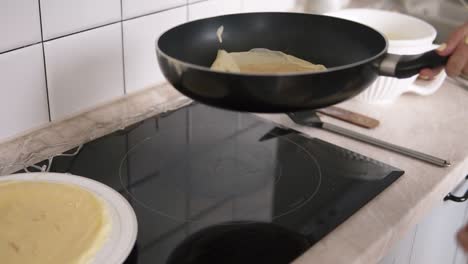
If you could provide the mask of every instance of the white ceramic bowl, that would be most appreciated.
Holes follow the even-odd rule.
[[[338,11],[327,13],[327,15],[347,19],[372,27],[385,35],[388,40],[389,44],[388,52],[401,55],[409,55],[420,54],[438,47],[433,43],[437,33],[434,27],[424,21],[414,17],[395,12],[371,9],[346,9]],[[415,93],[421,95],[429,95],[435,92],[442,84],[446,76],[445,72],[441,72],[433,81],[426,81],[416,80],[417,76],[405,79],[400,79],[381,76],[363,92],[356,97],[356,99],[370,103],[377,103],[386,104],[394,102],[401,94],[409,92]]]

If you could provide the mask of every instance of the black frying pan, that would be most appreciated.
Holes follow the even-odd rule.
[[[355,96],[366,88],[380,75],[402,78],[410,77],[418,73],[421,68],[432,68],[446,64],[447,57],[441,57],[434,51],[415,56],[400,56],[387,54],[387,41],[384,36],[374,29],[358,23],[338,18],[319,15],[292,13],[248,13],[222,16],[199,20],[180,25],[164,33],[157,41],[157,57],[163,73],[170,83],[183,94],[199,102],[222,108],[240,111],[280,113],[320,108],[335,104]],[[247,51],[253,48],[264,48],[281,51],[311,62],[325,65],[329,70],[318,73],[266,74],[239,74],[214,71],[209,69],[217,54],[217,49],[224,49],[230,52]],[[223,42],[219,43],[216,32],[220,26],[224,26]]]

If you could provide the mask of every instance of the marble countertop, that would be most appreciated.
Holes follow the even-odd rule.
[[[430,209],[442,202],[442,198],[460,182],[468,172],[468,92],[447,80],[435,94],[425,97],[404,94],[395,104],[383,106],[363,104],[354,100],[342,103],[342,107],[372,116],[380,120],[380,126],[372,130],[363,129],[325,116],[324,120],[371,136],[449,160],[453,166],[446,168],[438,167],[328,132],[317,129],[297,126],[285,115],[259,115],[265,118],[349,149],[405,170],[405,174],[378,196],[297,259],[295,263],[316,263],[327,264],[346,263],[361,264],[376,263],[408,230],[419,222]],[[0,175],[8,174],[97,138],[145,119],[151,116],[182,107],[191,101],[177,92],[167,83],[122,98],[65,120],[51,124],[0,144]]]
[[[433,95],[424,97],[408,94],[403,96],[393,105],[368,105],[353,100],[340,104],[343,108],[367,114],[380,120],[380,126],[373,130],[367,130],[339,121],[324,117],[323,120],[396,144],[449,160],[452,164],[452,167],[442,168],[337,135],[319,129],[296,126],[285,115],[262,115],[262,117],[294,128],[313,137],[317,137],[384,162],[404,170],[405,174],[398,180],[364,207],[297,259],[295,263],[315,263],[328,264],[345,263],[362,264],[375,263],[388,253],[392,246],[404,236],[405,232],[422,220],[429,210],[442,203],[443,197],[462,181],[468,173],[468,91],[448,81]]]
[[[66,119],[50,123],[40,128],[27,132],[12,139],[0,142],[0,176],[9,174],[51,157],[108,134],[131,125],[152,116],[179,108],[192,102],[188,98],[184,97],[168,84],[163,84],[155,87],[151,87],[136,93],[121,97],[114,101],[97,106],[90,110],[75,115]]]

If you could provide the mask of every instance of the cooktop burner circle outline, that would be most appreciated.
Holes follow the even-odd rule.
[[[316,187],[312,193],[307,198],[302,200],[302,201],[296,203],[295,206],[283,213],[276,215],[273,216],[272,219],[273,220],[291,213],[299,209],[303,206],[307,204],[318,192],[321,186],[322,178],[322,174],[320,165],[318,161],[311,152],[306,149],[306,148],[295,142],[288,137],[287,136],[285,137],[278,137],[281,139],[285,140],[299,148],[311,158],[316,166],[318,174],[318,182],[316,185]]]
[[[275,164],[271,161],[274,159],[268,149],[263,146],[255,146],[240,143],[235,145],[234,155],[230,150],[228,153],[213,153],[219,155],[211,156],[205,156],[199,157],[196,152],[192,153],[189,149],[189,159],[183,159],[176,168],[170,171],[171,177],[175,179],[177,183],[175,187],[180,190],[187,191],[200,197],[224,199],[230,197],[238,197],[244,195],[250,194],[270,183],[276,184],[280,178],[282,173],[281,164]],[[195,171],[188,177],[183,177],[185,168],[185,171]],[[186,180],[190,180],[190,186],[188,191],[186,185]],[[242,155],[235,154],[237,150],[241,150]],[[206,166],[206,164],[212,164],[212,166]],[[275,176],[271,177],[272,173]],[[242,151],[247,149],[249,151]]]
[[[294,212],[302,207],[312,200],[319,190],[321,185],[322,179],[322,174],[320,165],[318,161],[310,151],[287,136],[280,136],[276,139],[286,141],[296,146],[298,149],[312,160],[316,168],[315,169],[317,173],[313,177],[317,177],[317,184],[315,184],[315,189],[308,195],[291,204],[290,206],[291,208],[279,214],[272,215],[270,221],[276,219]],[[147,137],[132,146],[122,158],[119,167],[119,177],[120,183],[124,190],[131,199],[139,205],[151,212],[178,222],[199,222],[190,218],[184,219],[177,217],[154,208],[146,203],[137,198],[135,194],[127,188],[122,177],[122,170],[123,166],[131,153],[136,149],[154,137]],[[281,180],[282,170],[283,170],[281,164],[278,165],[279,176],[273,177],[273,184],[277,184]],[[256,220],[241,220],[247,223],[251,221],[258,221]]]

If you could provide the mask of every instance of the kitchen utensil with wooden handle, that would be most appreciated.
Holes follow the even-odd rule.
[[[317,112],[346,122],[365,128],[371,129],[376,127],[379,125],[379,121],[373,118],[354,112],[339,107],[333,106],[329,106],[331,107],[324,108],[317,110]]]
[[[306,112],[288,113],[288,115],[295,123],[299,125],[319,128],[331,132],[356,140],[363,142],[388,150],[398,153],[442,167],[447,167],[451,165],[449,161],[414,150],[377,139],[354,131],[321,121],[318,115],[313,111]],[[271,130],[260,138],[259,141],[265,141],[270,139],[287,135],[293,133],[301,133],[293,128],[286,128],[276,127]]]
[[[408,156],[417,159],[442,167],[447,167],[451,165],[449,161],[436,157],[414,150],[377,139],[354,131],[321,121],[319,117],[313,113],[300,112],[296,113],[288,113],[288,116],[297,124],[305,126],[310,126],[315,127],[360,141],[385,149]]]

